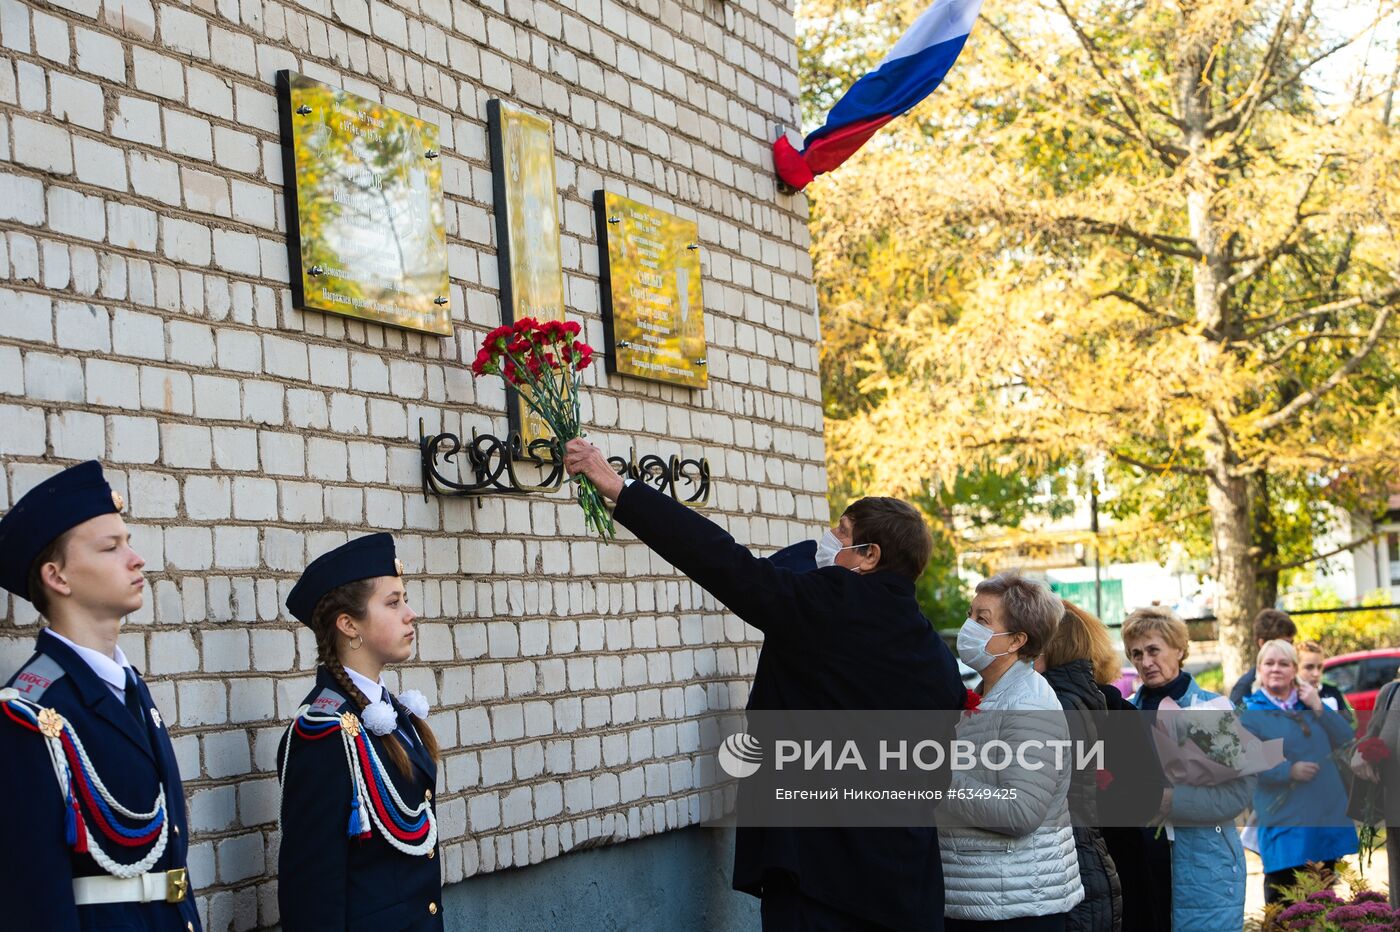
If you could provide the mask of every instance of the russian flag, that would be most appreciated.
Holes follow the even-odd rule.
[[[803,189],[814,177],[838,167],[889,121],[907,112],[937,88],[963,48],[983,0],[936,0],[909,28],[875,70],[857,80],[831,110],[824,125],[807,136],[802,152],[797,152],[784,136],[774,142],[775,162],[779,178],[794,189]]]

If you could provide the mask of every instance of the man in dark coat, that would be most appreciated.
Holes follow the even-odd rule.
[[[765,636],[747,706],[752,710],[955,710],[963,707],[965,691],[951,653],[919,610],[913,588],[933,546],[926,526],[915,508],[891,498],[867,498],[854,503],[814,550],[815,567],[806,572],[806,551],[789,551],[777,561],[756,557],[716,524],[638,481],[623,482],[593,445],[577,439],[567,445],[565,465],[570,473],[587,476],[605,497],[617,501],[615,519]],[[761,898],[764,929],[867,929],[942,930],[944,880],[935,828],[738,828],[733,886]]]
[[[106,482],[99,463],[88,462],[51,476],[19,500],[0,522],[0,586],[35,605],[49,623],[37,636],[35,652],[0,691],[0,796],[6,808],[0,858],[0,903],[4,904],[3,928],[58,932],[106,928],[140,932],[195,932],[201,926],[186,873],[188,834],[183,789],[168,731],[144,681],[127,661],[116,641],[123,617],[141,608],[144,593],[143,560],[134,550],[120,512],[125,504]]]

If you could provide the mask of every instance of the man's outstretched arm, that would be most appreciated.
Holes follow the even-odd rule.
[[[837,569],[799,575],[756,556],[734,540],[727,531],[695,511],[638,481],[625,485],[596,447],[578,438],[566,444],[565,467],[570,474],[587,476],[603,496],[617,502],[614,518],[656,552],[749,623],[770,635],[791,626],[808,613],[799,610],[804,598],[817,596],[827,602],[834,593],[834,581],[828,574],[848,571]]]

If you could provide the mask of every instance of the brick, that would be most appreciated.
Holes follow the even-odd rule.
[[[212,132],[210,123],[205,119],[166,107],[162,109],[166,135],[166,144],[172,153],[202,160],[207,162],[213,160]]]
[[[243,671],[248,669],[250,661],[250,646],[248,632],[244,630],[203,631],[203,669],[205,673]]]
[[[161,111],[159,105],[152,101],[124,95],[119,98],[111,119],[109,129],[112,135],[120,139],[157,146],[161,145]]]
[[[194,410],[192,385],[190,375],[182,371],[144,365],[140,370],[141,404],[143,408],[178,414],[192,414]]]
[[[239,385],[238,380],[206,375],[198,374],[193,377],[192,388],[194,413],[202,419],[213,420],[240,420],[242,410]]]
[[[213,440],[215,462],[220,469],[228,471],[251,471],[257,469],[258,455],[257,432],[251,429],[214,427],[211,432]]]
[[[213,256],[211,231],[206,225],[164,216],[161,223],[162,253],[175,262],[190,265],[203,266],[209,264]]]
[[[80,181],[124,193],[128,188],[125,154],[119,149],[96,140],[81,136],[71,138],[75,173]],[[109,214],[114,205],[108,204]]]
[[[68,189],[50,186],[47,193],[49,225],[52,232],[74,236],[97,242],[104,241],[106,228],[105,210],[101,199]]]
[[[23,177],[12,173],[0,174],[0,219],[11,219],[33,226],[41,224],[45,215],[46,208],[43,183],[38,179]]]
[[[178,164],[172,160],[141,152],[132,152],[129,160],[131,187],[138,194],[171,206],[179,206],[182,193]],[[153,239],[148,251],[155,249]]]
[[[55,73],[50,75],[50,111],[57,119],[100,132],[105,131],[104,96],[101,88],[98,84],[73,76]]]
[[[160,11],[159,23],[162,46],[174,49],[199,58],[209,59],[208,25],[202,16],[175,7],[163,6]]]
[[[77,65],[80,70],[109,80],[118,84],[126,84],[126,74],[125,55],[121,43],[116,39],[99,32],[81,27],[76,27],[74,33],[74,43],[77,55]]]
[[[301,476],[305,474],[305,444],[303,438],[294,434],[263,431],[259,433],[259,450],[264,471],[269,475],[284,476]]]
[[[88,359],[86,366],[86,399],[89,404],[129,409],[140,409],[139,367],[131,364],[99,359]]]
[[[111,344],[109,319],[105,308],[72,302],[60,301],[55,304],[55,326],[57,342],[66,349],[77,351],[110,352]],[[91,384],[91,373],[88,380]]]
[[[46,450],[45,418],[42,408],[22,407],[18,405],[0,404],[0,454],[28,456],[42,456]]]
[[[66,459],[80,460],[104,458],[106,453],[105,426],[103,419],[100,415],[77,411],[65,410],[49,416],[49,438],[56,456]]]
[[[154,463],[160,456],[160,431],[154,417],[136,417],[116,416],[108,419],[109,454],[115,463]]]
[[[230,481],[226,477],[192,476],[185,480],[184,495],[186,514],[191,520],[204,521],[225,519],[229,517],[231,496]],[[167,448],[167,460],[169,455]]]
[[[11,120],[12,156],[17,163],[56,175],[67,175],[73,173],[73,159],[70,133],[62,127],[16,115]]]
[[[32,20],[32,25],[34,32],[34,49],[37,54],[58,64],[67,65],[71,59],[68,27],[64,20],[35,11]]]
[[[116,247],[144,252],[155,252],[158,240],[158,216],[155,212],[130,204],[108,203],[107,208],[109,227],[109,242]]]

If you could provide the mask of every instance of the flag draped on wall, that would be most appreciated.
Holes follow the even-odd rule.
[[[983,0],[934,0],[874,70],[857,80],[831,110],[824,125],[808,135],[800,153],[783,136],[774,142],[774,155],[778,176],[794,189],[803,189],[815,176],[838,167],[889,121],[907,112],[938,87],[964,46]]]

